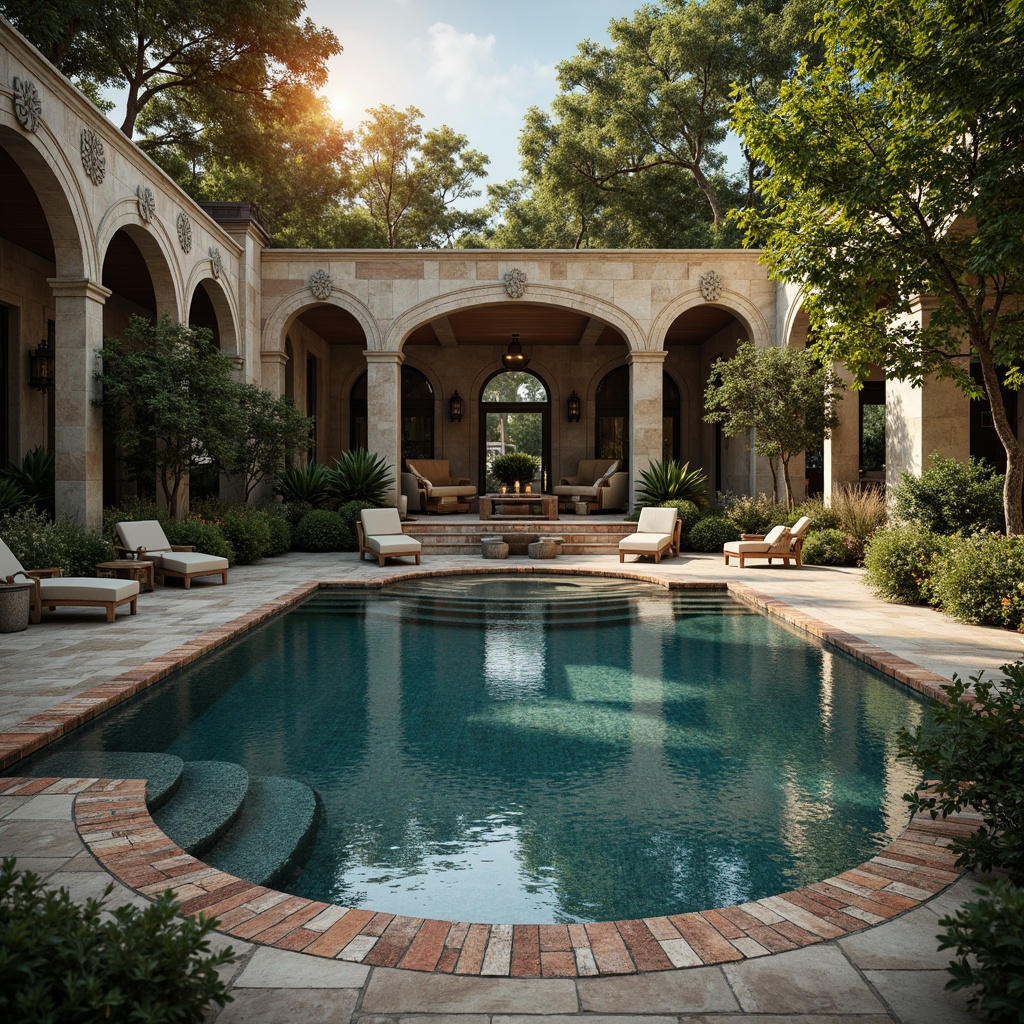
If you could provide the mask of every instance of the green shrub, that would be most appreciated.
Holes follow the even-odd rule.
[[[311,463],[304,467],[283,469],[275,478],[274,491],[281,496],[285,503],[296,502],[304,502],[315,508],[324,507],[329,503],[330,497],[329,487],[330,479],[327,468],[317,463]]]
[[[841,566],[854,564],[856,560],[856,540],[848,536],[844,531],[837,529],[812,530],[806,534],[802,547],[802,563],[809,565]]]
[[[364,449],[342,452],[341,458],[336,460],[334,467],[328,470],[328,492],[340,505],[350,501],[363,501],[373,506],[380,506],[384,504],[389,490],[395,481],[386,462],[375,454],[370,453]]]
[[[875,595],[890,602],[906,604],[920,604],[929,601],[929,581],[933,557],[944,551],[946,546],[942,537],[914,524],[892,524],[877,531],[868,544],[864,558],[866,584]]]
[[[280,506],[289,526],[294,529],[306,514],[314,509],[314,505],[307,501],[297,499],[283,502]]]
[[[305,515],[293,531],[292,543],[294,549],[302,551],[320,552],[349,550],[353,542],[346,521],[336,512],[322,509],[314,509]]]
[[[724,513],[740,533],[765,534],[776,525],[791,525],[795,521],[792,510],[787,507],[785,503],[775,501],[772,497],[761,493],[754,497],[737,495],[724,491],[719,497]]]
[[[987,462],[971,458],[968,465],[933,453],[928,468],[917,478],[906,472],[893,490],[895,514],[904,521],[916,523],[933,532],[943,534],[993,532],[1004,529],[1003,492],[1003,477]]]
[[[707,494],[707,478],[701,469],[690,470],[688,462],[682,465],[672,460],[668,461],[653,461],[647,470],[640,470],[640,478],[635,481],[637,485],[637,504],[659,506],[668,501],[687,500],[699,505],[706,502]]]
[[[29,570],[48,568],[59,568],[64,576],[95,576],[95,567],[98,562],[109,560],[113,555],[113,548],[100,536],[83,530],[74,520],[63,516],[55,523],[44,513],[30,505],[0,520],[0,535],[24,567]]]
[[[680,521],[682,532],[687,533],[702,516],[700,508],[692,501],[685,499],[671,500],[663,502],[661,507],[671,507],[676,508],[678,520]]]
[[[358,540],[356,526],[360,519],[361,509],[377,507],[368,503],[356,501],[352,501],[345,504],[339,508],[338,513],[350,534],[344,550],[358,551]]]
[[[848,485],[837,488],[833,493],[831,499],[831,507],[839,519],[838,528],[855,541],[851,546],[857,563],[862,560],[865,547],[875,531],[885,524],[887,512],[886,500],[883,492],[874,488],[863,489]]]
[[[949,969],[952,978],[945,987],[951,990],[975,988],[968,1002],[970,1008],[984,1012],[989,1020],[1009,1024],[1020,1021],[1024,1002],[1024,889],[1007,879],[982,884],[975,899],[961,906],[953,917],[942,917],[938,924],[947,930],[939,935],[939,950],[955,947],[957,959],[951,962]]]
[[[0,987],[0,1018],[11,1022],[50,1021],[66,1024],[94,1024],[98,1021],[146,1021],[152,1024],[183,1024],[203,1021],[212,1004],[222,1007],[231,1000],[216,968],[234,960],[231,948],[212,955],[208,936],[218,922],[179,916],[173,895],[167,891],[157,902],[142,909],[130,904],[106,911],[103,900],[89,899],[81,907],[72,902],[67,890],[48,891],[35,873],[17,871],[14,859],[5,859],[0,870],[0,961],[4,980]]]
[[[264,553],[264,557],[274,557],[287,553],[291,548],[291,527],[283,505],[277,502],[260,507],[266,518],[270,536],[269,544]]]
[[[840,520],[838,511],[827,505],[822,497],[808,498],[793,509],[793,523],[802,516],[809,518],[814,529],[840,529]]]
[[[8,478],[0,477],[0,516],[7,515],[16,511],[28,503],[28,497],[24,490],[16,483]]]
[[[215,556],[227,558],[230,564],[235,564],[235,551],[221,531],[219,522],[209,522],[196,517],[190,517],[185,519],[167,520],[163,525],[165,534],[172,545],[193,545],[196,551]]]
[[[271,546],[271,531],[266,514],[257,509],[246,506],[236,505],[225,510],[219,527],[223,535],[235,552],[235,560],[237,564],[251,564],[260,560]]]
[[[933,561],[929,593],[930,599],[947,614],[964,622],[1003,626],[1018,629],[1024,628],[1024,536],[1005,537],[999,534],[977,534],[972,536],[954,538],[946,550]]]
[[[16,485],[25,495],[27,500],[39,511],[53,518],[55,505],[55,454],[42,446],[36,446],[25,455],[20,466],[12,462],[4,470],[0,471],[0,476]]]
[[[910,761],[935,786],[903,796],[913,811],[944,817],[971,808],[982,817],[982,828],[953,838],[949,847],[957,856],[956,865],[966,870],[1005,869],[1016,883],[1024,882],[1024,661],[1002,665],[1003,678],[994,683],[980,675],[972,677],[969,684],[954,674],[952,683],[943,686],[949,702],[933,701],[923,722],[912,730],[902,730],[898,738],[899,756]]]
[[[739,539],[739,532],[733,524],[724,516],[712,515],[700,519],[690,528],[688,544],[691,549],[700,552],[721,551],[725,543]]]
[[[532,482],[540,466],[540,460],[534,456],[524,452],[509,452],[493,458],[490,468],[490,473],[499,483],[511,487],[518,481],[524,488],[527,483]]]

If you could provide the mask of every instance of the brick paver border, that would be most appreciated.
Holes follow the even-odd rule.
[[[105,869],[129,887],[150,899],[172,888],[184,914],[218,917],[220,931],[247,941],[362,964],[459,975],[537,978],[632,974],[725,963],[785,951],[839,937],[900,915],[936,895],[959,877],[949,843],[978,827],[978,817],[966,814],[941,820],[917,814],[905,832],[869,861],[831,878],[785,893],[731,907],[635,920],[566,925],[496,925],[432,920],[329,905],[258,886],[205,865],[180,849],[155,824],[146,809],[144,780],[37,779],[0,778],[0,793],[27,795],[43,793],[75,794],[75,820],[80,836]],[[12,733],[0,734],[0,768],[7,768],[29,754],[324,587],[381,587],[387,578],[362,583],[329,582],[305,584],[142,665],[24,721]],[[667,580],[636,570],[617,572],[515,566],[505,571],[626,577],[675,589],[725,589],[740,599],[835,646],[904,685],[935,699],[944,699],[943,678],[738,582],[712,583]],[[404,574],[400,579],[467,574],[461,570]],[[493,566],[473,571],[492,574]]]

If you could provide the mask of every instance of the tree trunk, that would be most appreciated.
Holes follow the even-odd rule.
[[[773,500],[777,503],[779,494],[777,469],[774,457],[769,457],[768,462],[773,481]]]
[[[1024,484],[1024,447],[1017,438],[1015,427],[1010,422],[1001,391],[998,373],[988,339],[973,338],[973,343],[979,359],[983,384],[989,400],[994,429],[1007,454],[1007,469],[1004,484],[1004,508],[1005,528],[1008,535],[1024,534],[1024,510],[1022,506],[1022,488]]]
[[[713,224],[717,227],[722,221],[724,216],[721,202],[716,190],[703,173],[699,164],[694,163],[692,170],[696,182],[710,205],[713,215]]]
[[[792,493],[791,489],[789,467],[789,456],[783,456],[779,458],[782,463],[785,488],[785,494],[786,506],[791,509],[793,505]]]

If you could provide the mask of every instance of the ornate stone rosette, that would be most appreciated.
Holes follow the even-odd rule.
[[[715,301],[720,297],[723,287],[723,280],[713,269],[704,274],[700,278],[700,290],[703,297],[706,301]]]
[[[104,180],[106,168],[105,151],[101,138],[91,129],[83,128],[80,135],[80,151],[83,166],[88,176],[94,185],[98,185]]]
[[[521,298],[524,294],[526,289],[526,276],[524,271],[519,268],[513,268],[505,273],[504,278],[504,287],[507,294],[510,298],[515,299]]]
[[[183,212],[179,212],[176,222],[178,239],[181,248],[184,253],[190,253],[192,246],[192,228],[190,219],[187,214]]]
[[[14,76],[12,80],[13,90],[13,104],[15,116],[24,129],[32,133],[36,133],[41,122],[42,106],[38,90],[33,82]]]
[[[155,197],[152,190],[147,186],[139,185],[136,189],[137,202],[139,215],[144,222],[148,224],[152,221],[155,216],[155,207],[156,209]]]
[[[332,279],[330,274],[325,270],[321,269],[313,272],[308,281],[310,290],[314,297],[320,300],[325,300],[329,298],[332,290]]]
[[[211,261],[211,267],[214,278],[218,280],[221,275],[223,267],[223,262],[221,253],[218,247],[211,247],[208,251],[209,257]]]

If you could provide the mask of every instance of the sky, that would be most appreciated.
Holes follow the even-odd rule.
[[[335,116],[349,129],[356,129],[367,108],[384,104],[403,109],[413,104],[423,112],[423,129],[433,129],[445,124],[466,137],[470,146],[491,157],[485,184],[502,182],[519,176],[518,138],[526,111],[533,105],[547,109],[557,93],[556,63],[573,56],[584,38],[608,44],[607,26],[612,18],[631,17],[644,0],[431,0],[307,0],[307,14],[316,24],[333,29],[345,49],[329,63],[329,80],[324,90]]]

